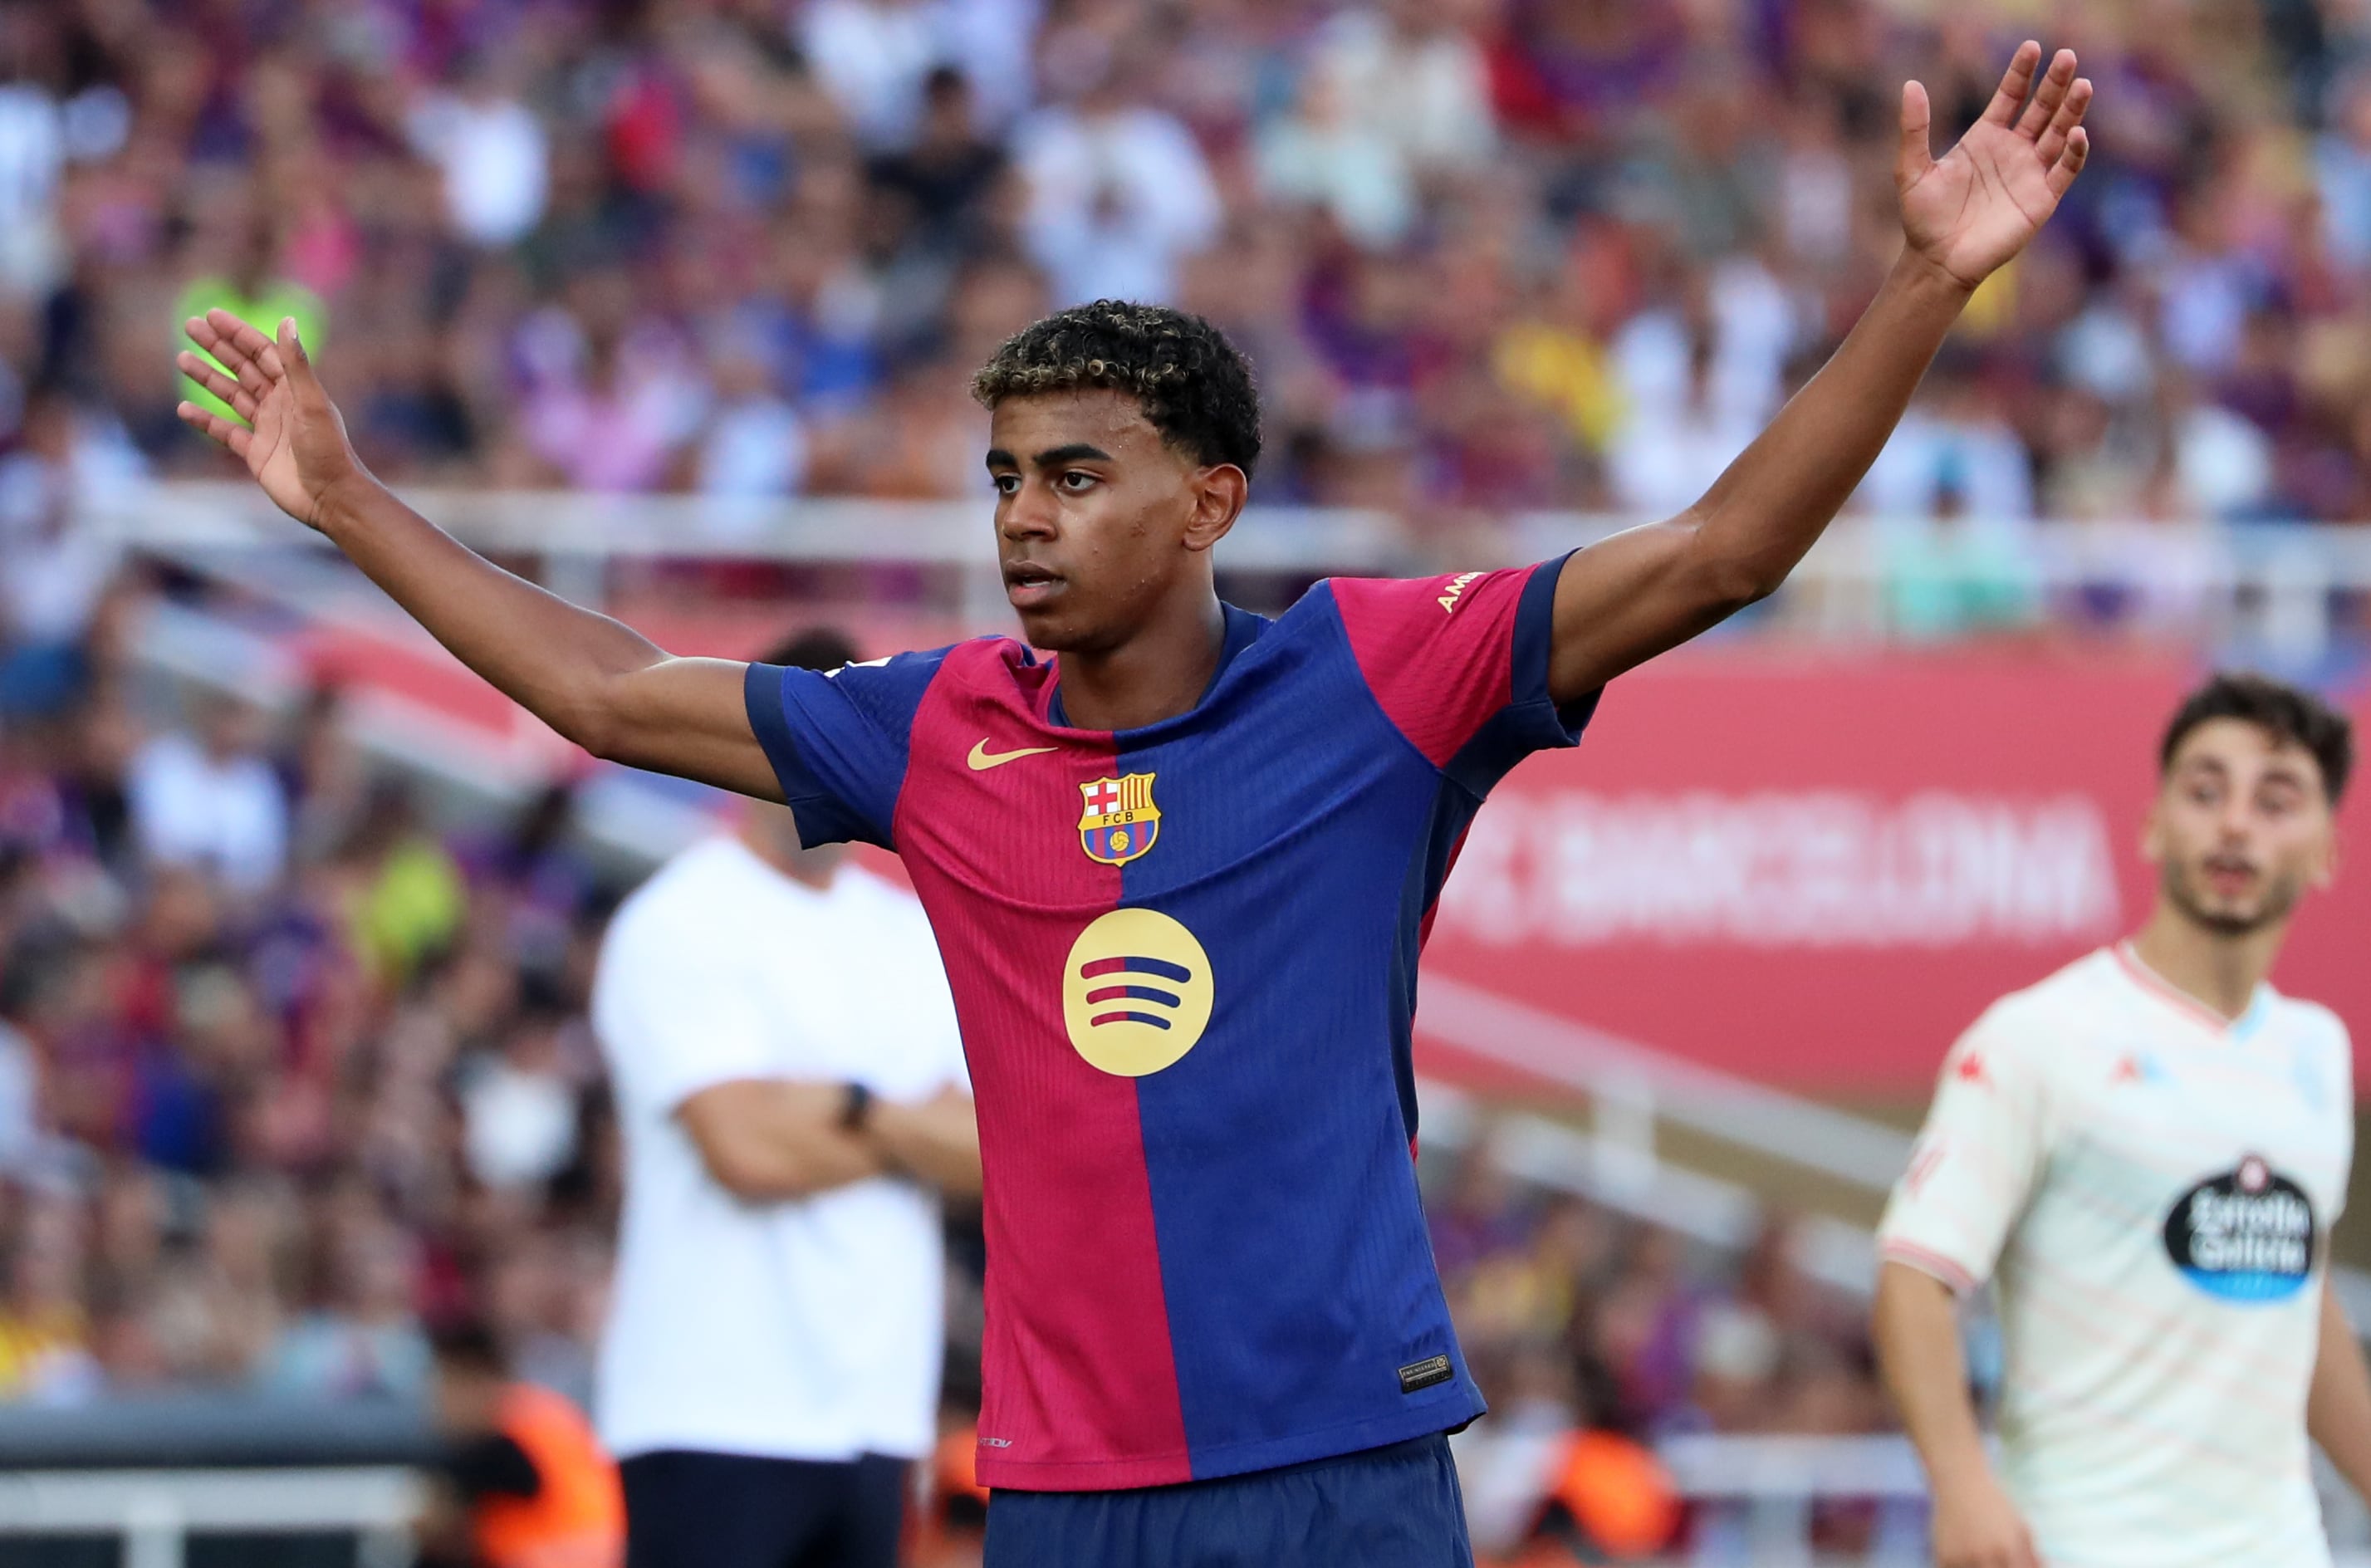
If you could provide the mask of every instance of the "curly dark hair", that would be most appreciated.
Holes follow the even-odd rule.
[[[1219,330],[1202,317],[1163,307],[1105,299],[1051,314],[1009,338],[973,378],[972,396],[990,410],[1006,398],[1103,387],[1130,392],[1163,439],[1202,464],[1232,464],[1251,474],[1261,450],[1259,400],[1249,364]]]
[[[2185,701],[2169,725],[2160,747],[2160,772],[2169,769],[2183,740],[2199,726],[2216,718],[2233,718],[2255,725],[2280,742],[2300,746],[2317,760],[2328,799],[2334,805],[2342,797],[2354,761],[2351,720],[2310,691],[2254,673],[2227,671],[2218,673]]]

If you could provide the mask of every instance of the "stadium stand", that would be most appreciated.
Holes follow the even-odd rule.
[[[467,1307],[492,1321],[523,1375],[582,1399],[615,1221],[614,1132],[582,1012],[588,959],[617,892],[703,802],[592,774],[502,714],[405,728],[444,689],[403,686],[351,583],[209,487],[226,470],[174,418],[173,326],[187,308],[227,301],[305,319],[377,471],[440,493],[558,587],[746,650],[792,613],[852,610],[882,645],[996,624],[957,564],[981,490],[967,372],[1002,333],[1047,307],[1110,292],[1161,296],[1209,313],[1255,356],[1270,411],[1264,504],[1231,559],[1255,598],[1318,573],[1529,558],[1690,499],[1852,319],[1891,247],[1890,82],[1923,74],[1951,133],[2035,6],[1879,0],[584,0],[262,5],[75,0],[0,13],[0,1402],[100,1419],[122,1401],[199,1392],[373,1405],[419,1397],[430,1321]],[[2100,85],[2094,168],[2042,245],[1978,299],[1833,548],[1744,634],[1951,646],[2232,648],[2332,679],[2359,667],[2371,582],[2371,55],[2365,22],[2343,6],[2135,4],[2055,14]],[[1574,1446],[1573,1432],[1658,1442],[1693,1561],[1900,1560],[1917,1546],[1916,1496],[1873,1458],[1840,1486],[1800,1450],[1767,1449],[1771,1512],[1718,1437],[1858,1439],[1886,1430],[1851,1289],[1786,1220],[1721,1237],[1500,1161],[1483,1125],[1426,1155],[1452,1300],[1500,1414],[1466,1460],[1479,1532],[1637,1547],[1657,1533],[1625,1448]],[[394,1481],[363,1472],[290,1516],[389,1534]],[[66,1490],[45,1516],[80,1534],[121,1498]],[[932,1548],[961,1560],[966,1477]],[[966,1420],[962,1308],[948,1425]],[[356,1463],[404,1457],[399,1420]]]

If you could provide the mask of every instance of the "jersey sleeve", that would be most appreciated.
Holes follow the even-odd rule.
[[[1926,1272],[1961,1294],[1975,1291],[1990,1277],[2010,1229],[2024,1209],[2047,1160],[2053,1133],[2052,1095],[2041,1051],[1995,1010],[1960,1039],[1945,1061],[1937,1093],[1907,1169],[1893,1190],[1877,1234],[1880,1257]]]
[[[2331,1040],[2330,1070],[2334,1080],[2334,1087],[2330,1093],[2330,1102],[2339,1109],[2333,1119],[2345,1156],[2342,1170],[2351,1176],[2355,1144],[2355,1121],[2353,1111],[2355,1102],[2351,1032],[2337,1013],[2321,1008],[2329,1023]],[[2325,1231],[2333,1230],[2345,1211],[2351,1180],[2340,1181],[2325,1224]]]
[[[1435,766],[1479,797],[1523,757],[1536,750],[1576,744],[1597,702],[1596,692],[1559,709],[1548,693],[1555,588],[1565,557],[1531,567],[1406,580],[1336,579],[1329,586],[1360,674],[1390,722]]]
[[[901,655],[824,672],[752,663],[745,676],[745,697],[751,724],[796,817],[802,842],[810,846],[857,840],[894,850],[892,825],[908,763],[911,726],[923,695],[949,650]]]

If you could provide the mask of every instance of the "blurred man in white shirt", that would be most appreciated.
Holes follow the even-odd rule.
[[[933,1446],[943,1335],[940,1192],[975,1195],[980,1183],[977,1139],[952,1001],[927,920],[909,894],[842,861],[842,846],[802,851],[788,807],[748,802],[739,833],[705,842],[680,854],[624,904],[611,928],[596,982],[594,1017],[616,1085],[627,1150],[626,1198],[613,1312],[603,1346],[596,1413],[602,1437],[621,1462],[629,1519],[629,1568],[894,1568],[908,1463]],[[767,662],[830,670],[854,655],[838,633],[814,633],[773,652]]]

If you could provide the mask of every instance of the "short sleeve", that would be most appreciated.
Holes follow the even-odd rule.
[[[2334,1082],[2324,1102],[2336,1109],[2331,1120],[2343,1156],[2340,1167],[2343,1171],[2352,1171],[2356,1129],[2354,1109],[2355,1103],[2351,1032],[2336,1013],[2316,1005],[2327,1021],[2330,1032],[2330,1072]],[[2333,1229],[2345,1212],[2349,1183],[2339,1182],[2325,1222],[2325,1229]]]
[[[811,846],[854,840],[894,849],[892,824],[907,766],[914,714],[948,650],[902,655],[825,672],[751,663],[744,681],[749,720],[797,819],[802,842]]]
[[[1559,709],[1548,693],[1554,595],[1564,557],[1531,567],[1406,580],[1337,579],[1328,584],[1362,679],[1394,726],[1435,766],[1479,797],[1533,750],[1574,745],[1597,703],[1596,692]]]
[[[2048,1157],[2053,1121],[2049,1086],[2032,1042],[2016,1040],[1997,1013],[1987,1015],[1958,1042],[1946,1059],[1935,1098],[1906,1171],[1894,1187],[1878,1233],[1879,1256],[1931,1274],[1962,1294],[1973,1291],[1990,1277],[2010,1229],[2024,1209]]]
[[[631,905],[613,924],[596,970],[592,1008],[595,1029],[629,1111],[665,1119],[694,1095],[722,1083],[786,1075],[793,1068],[781,1058],[782,1028],[764,1016],[759,988],[749,983],[730,944],[717,942],[713,923],[687,911]]]

